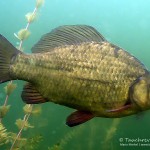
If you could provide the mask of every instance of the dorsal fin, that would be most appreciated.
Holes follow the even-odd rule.
[[[55,29],[43,36],[37,44],[36,43],[32,49],[33,54],[34,53],[37,53],[48,52],[52,50],[56,47],[67,45],[71,45],[78,44],[84,42],[92,42],[90,41],[98,42],[105,41],[104,37],[95,29],[93,27],[85,25],[69,25],[67,26],[61,26]]]

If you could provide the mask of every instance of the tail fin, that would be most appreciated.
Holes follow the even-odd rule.
[[[1,35],[0,36],[0,83],[2,83],[8,81],[12,79],[10,75],[10,72],[9,72],[11,64],[13,63],[13,58],[17,55],[19,54],[17,53],[22,53],[14,47],[6,38]]]

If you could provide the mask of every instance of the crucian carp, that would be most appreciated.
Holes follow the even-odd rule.
[[[48,102],[52,102],[78,110],[69,115],[66,121],[66,124],[71,127],[85,122],[95,117],[100,117],[115,118],[122,117],[134,114],[150,109],[150,73],[139,60],[123,49],[109,42],[96,30],[93,27],[84,25],[72,25],[70,26],[62,26],[55,29],[42,37],[38,43],[33,46],[32,50],[32,54],[26,54],[18,50],[4,37],[0,34],[0,83],[12,80],[23,80],[27,82],[23,89],[23,91],[21,95],[24,102],[28,104],[36,104]]]

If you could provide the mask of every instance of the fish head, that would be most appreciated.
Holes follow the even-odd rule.
[[[136,80],[135,81],[130,88],[130,98],[132,103],[136,105],[134,106],[138,106],[136,107],[142,110],[150,109],[150,74],[146,75],[145,75],[141,77]]]

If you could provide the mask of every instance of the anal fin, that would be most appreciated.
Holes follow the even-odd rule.
[[[83,123],[93,118],[94,117],[95,117],[92,113],[84,111],[77,111],[75,112],[74,112],[70,115],[67,117],[66,124],[70,127],[72,127]]]
[[[36,89],[32,84],[28,83],[24,86],[22,93],[21,98],[22,96],[23,101],[28,104],[37,104],[47,102],[47,100],[45,100],[42,96]]]

